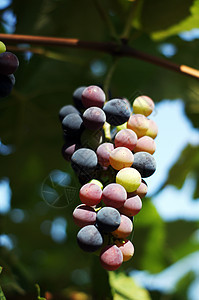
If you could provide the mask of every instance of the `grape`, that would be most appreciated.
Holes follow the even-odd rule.
[[[93,183],[88,183],[84,185],[83,185],[80,190],[79,195],[81,202],[87,205],[92,206],[99,204],[101,200],[102,196],[102,189],[97,185]]]
[[[103,207],[97,212],[96,221],[97,227],[98,227],[100,231],[107,232],[105,233],[111,232],[115,230],[119,227],[121,221],[120,214],[117,209],[116,209],[112,207]]]
[[[117,170],[121,170],[122,168],[129,167],[133,164],[134,159],[134,155],[132,153],[128,148],[122,147],[117,147],[119,148],[115,148],[110,154],[109,160],[112,167]]]
[[[147,117],[148,116],[151,114],[154,109],[154,105],[155,107],[153,100],[147,96],[146,96],[143,95],[136,98],[133,103],[133,113],[136,114],[141,114]]]
[[[147,152],[151,154],[153,154],[154,153],[156,149],[156,145],[154,139],[150,138],[152,137],[146,136],[144,136],[138,139],[136,147],[133,150],[133,152],[140,152],[142,151]]]
[[[77,172],[78,175],[84,175],[86,176],[94,173],[95,170],[97,165],[97,156],[93,150],[85,148],[81,148],[81,149],[76,150],[73,154],[71,158],[71,165],[75,172]]]
[[[65,160],[66,159],[68,161],[70,161],[71,157],[73,154],[77,149],[77,147],[78,147],[76,143],[70,142],[72,143],[65,143],[62,148],[62,154]]]
[[[121,251],[123,255],[123,262],[130,260],[134,254],[134,247],[130,240],[124,239],[126,240],[120,241],[121,240],[116,240],[115,243],[117,246]]]
[[[109,271],[113,271],[119,268],[121,265],[123,261],[123,256],[121,250],[115,245],[109,245],[105,247],[104,247],[101,252],[100,255],[100,261],[103,268]]]
[[[1,75],[0,73],[0,98],[2,98],[8,96],[10,94],[15,83],[15,78],[13,74],[9,75]]]
[[[132,192],[134,191],[140,186],[141,182],[141,176],[139,172],[134,168],[123,168],[117,173],[116,178],[116,182],[121,185],[125,188],[127,192]]]
[[[118,126],[128,121],[129,118],[131,113],[129,106],[121,99],[113,99],[109,101],[104,105],[103,109],[106,115],[106,120],[109,124],[114,126]]]
[[[0,54],[6,51],[6,47],[4,43],[0,41]]]
[[[148,188],[146,182],[142,179],[140,186],[133,192],[129,193],[127,193],[127,198],[128,198],[138,195],[141,199],[145,197],[148,191]]]
[[[106,120],[106,116],[103,110],[98,107],[88,107],[90,108],[86,109],[83,115],[83,122],[86,128],[90,129],[91,130],[97,130],[102,128]]]
[[[82,102],[84,107],[87,108],[95,106],[96,107],[102,108],[104,104],[105,100],[105,94],[103,90],[99,87],[94,85],[91,85],[84,89],[83,93],[82,94]]]
[[[132,130],[136,133],[137,137],[139,138],[143,136],[144,136],[148,129],[149,124],[148,123],[148,119],[143,115],[139,114],[135,114],[131,116],[130,117],[127,123],[127,128],[131,129]]]
[[[81,228],[77,235],[77,241],[81,249],[88,252],[93,252],[97,250],[102,246],[103,242],[103,237],[102,235],[97,228],[93,225],[88,225],[82,228]]]
[[[127,198],[127,194],[125,188],[119,184],[115,183],[109,183],[103,190],[102,195],[102,199],[105,204],[105,205],[117,208],[121,207],[123,205]]]
[[[150,137],[154,139],[155,139],[158,133],[158,129],[157,125],[154,120],[149,119],[148,122],[148,126],[149,126],[147,131],[146,131],[145,135]]]
[[[86,148],[92,148],[90,149],[96,150],[98,146],[102,143],[103,139],[103,132],[101,130],[95,131],[87,129],[84,129],[81,135],[80,141],[81,139],[81,145]]]
[[[137,170],[138,170],[141,175],[143,178],[151,176],[155,171],[156,169],[156,162],[153,156],[150,154],[146,152],[136,152],[134,156],[134,160],[133,167]]]
[[[120,225],[116,230],[112,232],[112,234],[115,238],[119,238],[120,240],[120,238],[124,239],[129,236],[133,229],[133,224],[131,220],[126,216],[122,214],[121,215],[121,221]]]
[[[142,207],[142,202],[139,196],[138,195],[128,198],[127,199],[121,208],[119,208],[120,213],[121,213],[129,217],[136,216],[134,215],[138,214]]]
[[[80,227],[83,227],[89,225],[94,225],[96,221],[96,213],[94,209],[94,208],[91,207],[84,204],[81,204],[74,209],[73,214],[73,219],[76,225]]]
[[[89,182],[89,183],[93,183],[97,185],[102,189],[103,189],[103,185],[99,180],[93,179],[90,181]]]
[[[62,107],[59,112],[59,118],[61,122],[67,115],[68,115],[72,113],[80,114],[80,112],[72,105],[66,105]]]
[[[129,150],[133,150],[136,146],[137,142],[137,136],[135,132],[133,130],[129,129],[122,129],[116,134],[114,142],[115,143],[115,147],[125,147],[129,149]]]
[[[101,144],[97,149],[96,152],[98,159],[98,161],[101,166],[107,167],[111,164],[110,163],[109,159],[111,151],[114,149],[114,145],[111,143],[105,143]]]
[[[73,97],[74,105],[75,105],[77,109],[84,109],[84,107],[82,103],[82,94],[84,90],[86,87],[87,86],[83,86],[78,88],[73,92]]]
[[[79,135],[81,132],[83,128],[83,121],[80,115],[76,113],[72,113],[68,115],[62,120],[62,127],[65,132],[70,135],[75,136]]]
[[[0,74],[4,75],[8,75],[14,73],[17,69],[19,65],[19,61],[16,55],[10,52],[4,52],[0,54]]]

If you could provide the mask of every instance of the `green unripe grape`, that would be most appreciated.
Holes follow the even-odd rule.
[[[146,116],[146,117],[150,115],[154,109],[154,103],[152,99],[147,96],[146,96],[143,95],[136,98],[133,103],[133,110],[134,114],[141,114]]]
[[[125,188],[127,192],[132,192],[136,190],[140,186],[141,182],[141,176],[139,172],[136,169],[129,167],[125,168],[124,168],[119,171],[116,176],[116,183],[120,184],[121,185]]]
[[[6,47],[4,43],[0,41],[0,54],[6,51]]]
[[[93,179],[88,182],[91,183],[98,185],[101,189],[103,189],[103,185],[99,180]]]

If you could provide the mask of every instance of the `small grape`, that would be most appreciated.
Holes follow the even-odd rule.
[[[73,97],[74,105],[75,105],[77,109],[84,109],[84,107],[82,103],[82,94],[84,90],[86,87],[87,86],[83,86],[78,88],[73,92]]]
[[[98,159],[98,161],[101,166],[107,167],[111,164],[110,163],[109,159],[111,151],[114,149],[114,145],[111,143],[103,143],[97,148],[96,152]]]
[[[125,147],[132,151],[136,146],[137,142],[137,136],[135,132],[133,130],[129,129],[122,129],[116,134],[114,142],[115,143],[115,147]]]
[[[104,104],[105,100],[105,94],[103,90],[99,87],[94,85],[91,85],[84,89],[83,93],[82,94],[82,102],[84,107],[87,108],[95,106],[96,107],[102,108]]]
[[[62,123],[62,121],[67,115],[68,115],[72,113],[80,114],[80,112],[72,105],[66,105],[62,107],[59,112],[59,118]]]
[[[123,168],[117,173],[116,178],[116,182],[121,185],[125,188],[127,192],[132,192],[134,191],[140,186],[141,182],[141,176],[139,172],[134,168]]]
[[[148,116],[151,114],[154,109],[155,106],[153,100],[147,96],[146,96],[143,95],[136,98],[133,103],[133,113],[136,114],[141,114],[147,117]]]
[[[137,195],[129,198],[127,198],[127,199],[124,203],[122,207],[119,208],[120,213],[121,213],[129,217],[135,216],[135,215],[139,213],[142,207],[142,203],[141,198]]]
[[[120,225],[116,230],[111,233],[115,238],[124,239],[128,237],[132,231],[133,229],[133,224],[131,220],[126,216],[122,214],[121,215],[121,221]]]
[[[93,179],[90,181],[88,182],[91,183],[98,185],[103,191],[103,185],[99,180]]]
[[[19,65],[19,61],[16,55],[10,52],[4,52],[0,54],[0,74],[5,75],[9,75],[15,72],[17,69]]]
[[[68,115],[62,120],[62,127],[64,131],[68,134],[72,136],[76,136],[80,134],[83,128],[83,121],[80,115],[76,113],[72,113]]]
[[[95,131],[88,129],[84,129],[82,133],[80,138],[81,144],[83,147],[88,148],[95,150],[96,150],[99,145],[103,142],[103,132],[100,130]]]
[[[115,230],[119,227],[121,221],[120,214],[117,209],[116,209],[112,207],[103,207],[97,212],[96,221],[97,227],[98,227],[100,231],[102,231],[106,233],[111,232]]]
[[[110,154],[110,156],[109,158],[110,164],[113,168],[117,170],[121,170],[123,168],[132,166],[134,160],[134,156],[133,154],[128,148],[124,147],[117,147],[119,148],[115,148]]]
[[[73,212],[73,218],[74,222],[77,226],[82,227],[89,225],[94,225],[96,221],[96,213],[94,209],[94,208],[91,207],[84,204],[81,204],[76,207]]]
[[[6,51],[6,47],[4,43],[0,41],[0,54]]]
[[[141,199],[145,197],[148,191],[147,183],[142,179],[140,186],[133,192],[129,193],[127,193],[127,198],[130,198],[134,196],[138,195]]]
[[[123,205],[127,198],[127,194],[125,188],[119,184],[115,183],[110,183],[103,189],[102,194],[102,199],[105,204],[105,205],[117,208],[121,207]]]
[[[81,148],[81,149],[76,150],[73,154],[71,158],[71,165],[75,172],[77,172],[77,174],[82,175],[82,174],[86,176],[93,173],[95,171],[97,164],[97,156],[93,150],[85,148]]]
[[[106,120],[109,124],[114,126],[118,126],[128,121],[129,118],[131,113],[129,106],[121,99],[111,99],[113,100],[109,100],[104,106],[103,109],[106,115]]]
[[[150,138],[152,137],[146,136],[142,136],[144,137],[139,138],[137,142],[137,144],[135,148],[133,150],[134,153],[143,151],[146,152],[151,153],[149,154],[154,154],[154,153],[156,149],[156,145],[154,139]]]
[[[15,83],[15,78],[13,74],[9,75],[1,75],[0,73],[0,98],[2,98],[8,96],[11,92]]]
[[[143,115],[139,114],[135,114],[131,116],[130,117],[127,123],[127,128],[133,130],[136,134],[138,138],[139,138],[145,135],[147,131],[149,126],[148,121],[148,119]]]
[[[155,171],[156,169],[156,162],[153,156],[150,154],[146,152],[138,152],[134,154],[134,161],[133,166],[141,175],[144,178],[151,176]]]
[[[154,139],[155,139],[158,133],[158,129],[157,125],[154,120],[149,119],[148,122],[148,128],[145,134],[145,135],[150,137]]]
[[[120,241],[121,240],[116,240],[115,243],[117,246],[121,251],[123,255],[123,262],[130,260],[134,254],[134,247],[130,240],[124,239],[126,240]]]
[[[93,183],[88,183],[84,185],[83,185],[80,190],[79,195],[81,202],[87,205],[92,206],[99,204],[102,198],[102,189],[97,185]]]
[[[103,268],[109,271],[113,271],[119,268],[121,265],[123,261],[123,256],[121,250],[115,245],[109,245],[105,247],[104,247],[101,252],[100,257],[100,261]]]
[[[99,249],[103,244],[103,237],[102,235],[97,228],[93,225],[88,225],[82,228],[81,228],[77,235],[77,241],[81,249],[88,252],[93,252]]]
[[[103,110],[98,107],[89,107],[88,110],[87,108],[83,114],[83,122],[86,128],[90,129],[91,130],[97,130],[102,128],[106,120],[106,116]]]

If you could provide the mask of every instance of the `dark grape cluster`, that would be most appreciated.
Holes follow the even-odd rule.
[[[13,74],[17,69],[19,65],[19,62],[17,57],[15,54],[6,51],[6,46],[3,44],[5,43],[0,42],[0,98],[2,98],[7,96],[10,94],[15,83],[15,78]]]
[[[152,175],[156,169],[156,163],[153,154],[156,148],[154,139],[157,135],[158,129],[154,121],[148,118],[154,108],[154,103],[151,98],[144,96],[137,97],[134,101],[132,108],[128,100],[124,98],[116,98],[106,101],[105,93],[100,87],[92,85],[87,87],[80,87],[74,91],[73,96],[74,105],[66,105],[60,109],[59,116],[62,126],[65,143],[62,149],[63,157],[70,162],[82,186],[79,192],[80,203],[73,211],[73,218],[76,225],[80,227],[77,237],[78,246],[84,251],[96,253],[99,257],[102,267],[109,271],[118,269],[124,261],[128,261],[134,255],[134,248],[130,237],[133,230],[133,217],[138,214],[142,207],[142,199],[146,196],[148,188],[144,179]]]

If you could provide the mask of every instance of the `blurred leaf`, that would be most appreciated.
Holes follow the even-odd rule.
[[[109,272],[110,283],[115,292],[114,295],[114,300],[120,300],[124,299],[129,300],[141,300],[139,299],[145,300],[149,300],[151,299],[147,290],[136,285],[133,279],[123,273],[119,273]]]
[[[189,272],[183,276],[177,283],[175,288],[174,295],[176,295],[181,300],[187,300],[188,298],[188,291],[190,284],[194,281],[195,277],[195,274],[193,272]]]
[[[190,144],[186,146],[186,147],[182,152],[179,157],[177,161],[170,170],[169,173],[168,178],[166,182],[163,187],[167,186],[168,185],[173,185],[177,187],[178,189],[182,188],[183,185],[187,177],[188,176],[189,176],[193,177],[196,181],[196,187],[194,192],[193,193],[194,199],[199,198],[199,192],[198,194],[199,186],[199,146],[195,146]]]
[[[199,26],[199,1],[197,0],[193,0],[195,1],[184,1],[179,2],[179,6],[176,7],[175,10],[171,10],[178,15],[179,10],[181,14],[181,5],[183,5],[185,10],[184,11],[185,14],[183,19],[179,19],[178,22],[172,23],[176,25],[171,26],[171,23],[167,25],[168,29],[160,31],[161,27],[160,28],[156,28],[156,32],[152,33],[152,36],[155,40],[168,38],[170,36],[178,34],[184,31],[188,31],[194,28],[198,28]],[[180,6],[180,9],[177,8]]]

